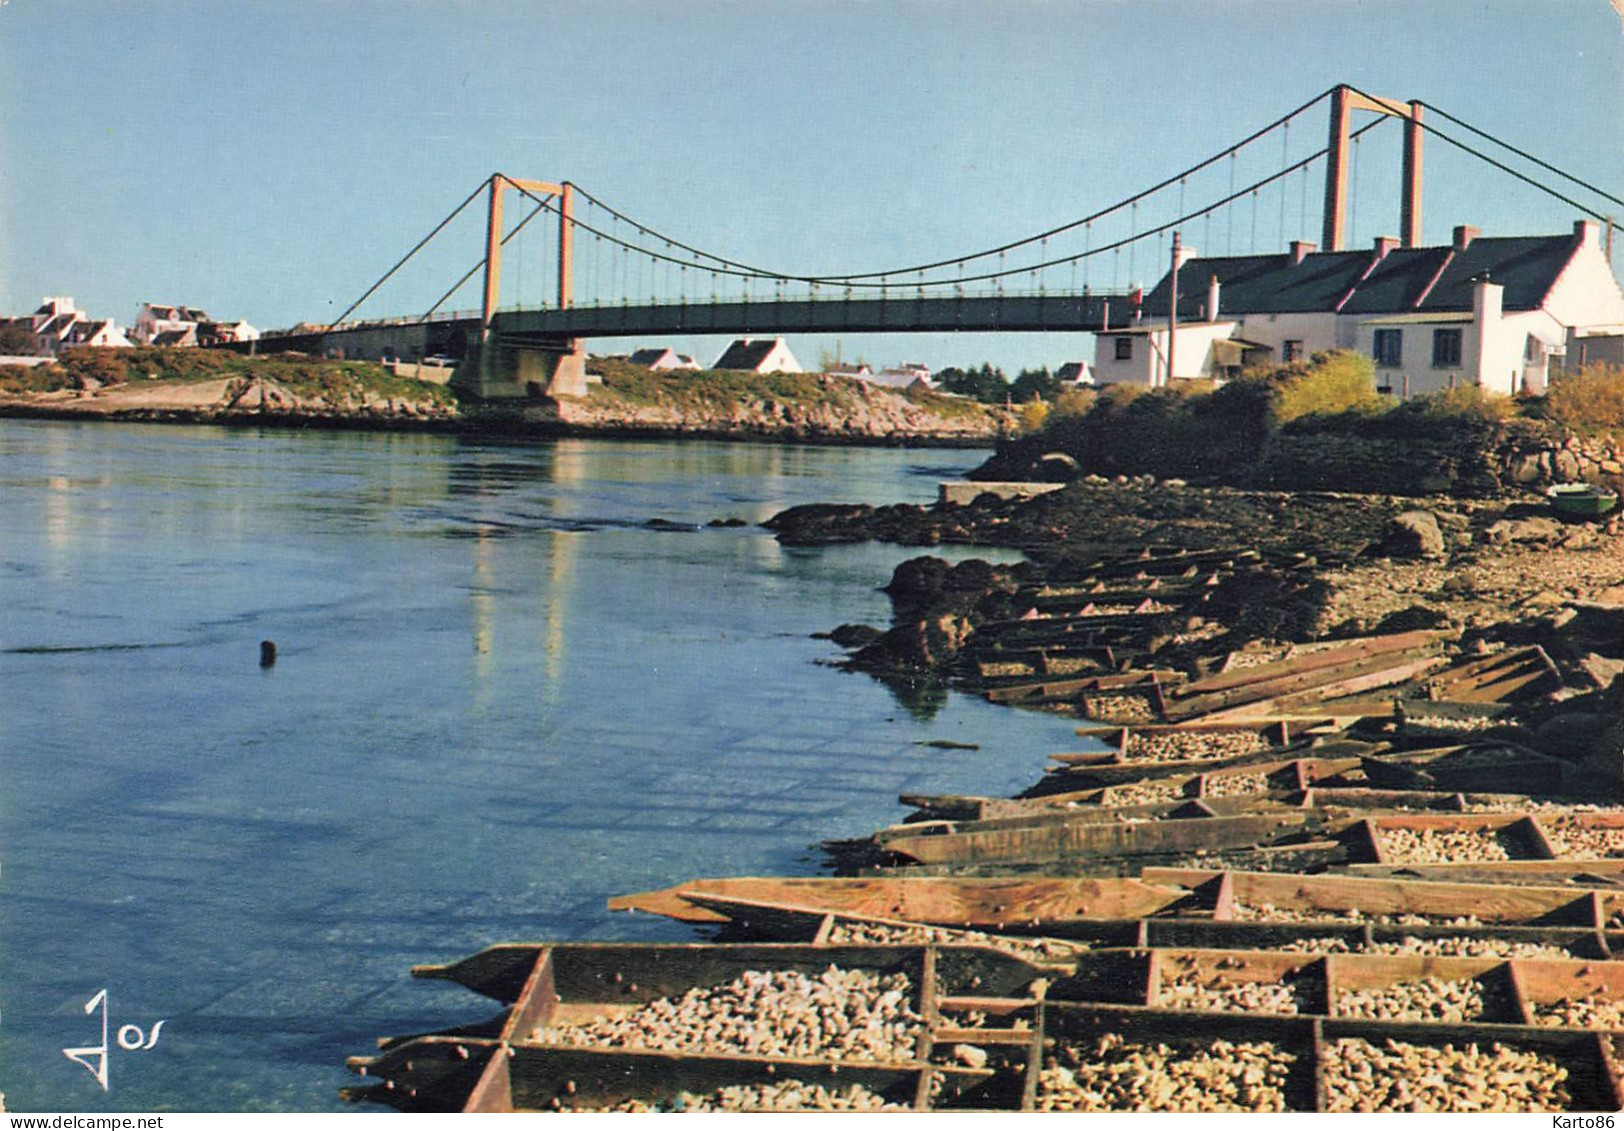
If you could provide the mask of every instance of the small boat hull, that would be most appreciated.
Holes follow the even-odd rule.
[[[1617,493],[1592,484],[1562,484],[1547,489],[1547,496],[1552,506],[1558,513],[1572,517],[1585,518],[1600,517],[1614,510],[1618,504]]]

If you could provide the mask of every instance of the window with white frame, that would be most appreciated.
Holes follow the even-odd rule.
[[[1301,359],[1304,353],[1302,340],[1294,339],[1287,339],[1283,342],[1282,353],[1282,361],[1288,363]]]
[[[1117,336],[1114,342],[1114,359],[1120,361],[1133,359],[1133,338],[1129,336]]]

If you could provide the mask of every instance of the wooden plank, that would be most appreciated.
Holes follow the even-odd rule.
[[[512,1008],[501,1036],[503,1043],[510,1043],[523,1038],[536,1029],[550,1023],[560,1003],[554,980],[554,950],[544,946],[538,955],[532,972]]]
[[[401,1040],[380,1056],[349,1059],[348,1067],[363,1077],[380,1083],[348,1098],[388,1104],[405,1110],[460,1111],[477,1095],[488,1111],[503,1110],[505,1079],[503,1067],[492,1062],[505,1059],[503,1045],[495,1039],[453,1038],[432,1035]]]
[[[1181,680],[1182,674],[1169,670],[1154,670],[1103,675],[1095,675],[1074,679],[1041,681],[997,687],[987,690],[984,694],[989,701],[1002,703],[1068,697],[1085,691],[1150,690],[1164,680]]]
[[[1577,887],[1624,886],[1624,860],[1575,862],[1562,860],[1529,859],[1508,861],[1429,864],[1349,864],[1340,870],[1352,876],[1377,877],[1383,876],[1468,883],[1542,885],[1571,884]]]
[[[1595,927],[1594,914],[1583,909],[1590,893],[1572,888],[1474,884],[1333,875],[1298,876],[1252,872],[1232,872],[1236,901],[1255,907],[1264,904],[1299,912],[1319,910],[1329,912],[1358,911],[1365,916],[1425,915],[1433,919],[1470,916],[1483,923],[1526,923],[1566,921],[1571,925]],[[1145,867],[1140,876],[1147,883],[1194,887],[1216,882],[1225,872],[1191,868]]]
[[[1363,638],[1338,647],[1216,675],[1188,683],[1183,690],[1186,695],[1195,696],[1233,690],[1256,683],[1272,683],[1279,679],[1303,675],[1320,669],[1340,667],[1347,663],[1392,653],[1427,647],[1435,647],[1453,634],[1427,630]]]
[[[886,851],[925,864],[1023,862],[1056,861],[1079,858],[1102,860],[1111,858],[1239,848],[1271,843],[1301,830],[1315,815],[1300,811],[1273,814],[1184,820],[1167,820],[1126,823],[1100,820],[1097,815],[1064,815],[1054,820],[1011,823],[983,822],[947,833],[889,837],[883,844]]]
[[[461,1109],[465,1113],[510,1113],[514,1112],[510,1073],[510,1046],[504,1042],[490,1052],[484,1069]]]
[[[1340,665],[1249,684],[1231,690],[1190,697],[1188,684],[1183,690],[1186,696],[1177,698],[1168,704],[1167,717],[1174,720],[1201,717],[1214,722],[1272,712],[1304,709],[1312,705],[1417,678],[1443,662],[1442,656],[1412,657],[1408,654],[1381,654]]]
[[[1436,699],[1453,702],[1489,703],[1502,701],[1541,682],[1561,686],[1561,676],[1546,652],[1539,645],[1531,645],[1452,667],[1436,673],[1432,679]]]
[[[1174,905],[1189,895],[1181,887],[1128,880],[1069,878],[1035,879],[1019,877],[990,879],[941,877],[812,878],[737,877],[693,880],[667,889],[611,898],[609,909],[650,911],[690,922],[727,922],[756,905],[819,912],[833,911],[949,926],[983,927],[1011,923],[1140,918]]]
[[[515,1001],[532,975],[543,948],[538,944],[497,944],[451,964],[414,966],[411,970],[412,977],[452,980],[476,992],[505,1003]]]

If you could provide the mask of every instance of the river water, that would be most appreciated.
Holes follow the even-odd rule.
[[[448,961],[500,940],[693,939],[685,925],[605,911],[606,897],[705,875],[816,873],[819,839],[863,834],[902,816],[902,790],[1011,793],[1039,776],[1048,752],[1078,743],[1064,721],[997,708],[956,694],[905,702],[871,679],[820,664],[838,652],[809,634],[849,621],[885,622],[889,604],[876,589],[910,550],[872,545],[786,550],[759,528],[704,528],[715,517],[761,520],[793,503],[923,501],[985,453],[594,441],[504,445],[425,436],[0,421],[0,1086],[13,1110],[338,1110],[346,1056],[370,1052],[376,1037],[482,1020],[492,1005],[458,987],[410,979],[412,963]],[[62,1050],[99,1048],[104,1011],[110,1037],[106,1059]],[[280,648],[274,668],[258,666],[262,638]],[[981,745],[977,752],[920,745],[940,739]]]

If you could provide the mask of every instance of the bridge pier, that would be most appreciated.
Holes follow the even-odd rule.
[[[546,344],[504,341],[500,335],[494,335],[479,348],[478,362],[474,370],[476,385],[473,391],[483,400],[568,396],[583,397],[587,395],[586,354],[580,338]]]

